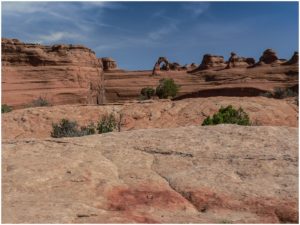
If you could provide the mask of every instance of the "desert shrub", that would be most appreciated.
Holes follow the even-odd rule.
[[[95,134],[96,132],[95,126],[94,123],[91,123],[87,126],[83,126],[79,129],[81,129],[82,136]]]
[[[76,121],[70,121],[67,119],[63,119],[57,124],[52,124],[52,128],[51,137],[57,138],[68,137],[77,137],[87,135],[95,134],[95,127],[92,123],[86,127],[84,126],[79,129],[78,130],[78,125]]]
[[[44,98],[40,97],[38,97],[38,98],[32,101],[30,105],[32,107],[41,107],[48,106],[50,105],[48,101]]]
[[[139,98],[137,99],[141,101],[148,100],[147,96],[141,95],[139,95],[138,97]]]
[[[156,95],[161,99],[165,99],[169,97],[175,97],[179,90],[179,85],[176,84],[172,78],[168,79],[166,78],[164,78],[159,81],[159,84],[156,89]]]
[[[289,88],[284,88],[276,87],[275,89],[274,87],[273,93],[269,92],[265,92],[262,96],[272,98],[281,99],[289,97],[294,97],[298,95],[299,94],[295,92]]]
[[[261,94],[259,95],[261,96],[269,98],[272,98],[273,96],[274,95],[270,92],[265,92]]]
[[[150,87],[145,87],[147,88],[142,88],[140,94],[141,92],[141,95],[144,99],[143,100],[149,99],[153,96],[155,95],[155,89],[154,89]]]
[[[251,125],[251,123],[248,116],[241,107],[237,110],[235,109],[230,105],[226,107],[221,107],[218,112],[212,116],[212,118],[209,116],[203,121],[202,126],[208,125],[225,124],[230,124],[247,125]]]
[[[100,121],[98,122],[97,129],[99,134],[104,133],[111,132],[116,129],[117,125],[116,120],[113,114],[109,114],[111,115],[106,115],[102,117]]]
[[[285,89],[276,87],[275,89],[274,87],[274,92],[273,97],[279,99],[281,99],[285,97],[286,93]]]
[[[2,104],[1,108],[1,112],[3,113],[7,113],[12,111],[13,110],[11,106],[9,106],[6,104]]]

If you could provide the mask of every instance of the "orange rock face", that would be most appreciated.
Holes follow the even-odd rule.
[[[86,103],[101,103],[102,68],[93,51],[83,46],[77,45],[63,45],[45,46],[37,44],[26,44],[14,39],[2,39],[2,93],[2,102],[15,107],[15,108],[22,107],[39,97],[45,98],[51,104]]]

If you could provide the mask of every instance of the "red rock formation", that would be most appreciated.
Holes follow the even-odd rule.
[[[153,69],[152,71],[152,75],[156,75],[158,71],[170,71],[168,70],[177,71],[185,70],[188,69],[184,66],[181,66],[180,64],[176,62],[172,63],[168,61],[166,57],[159,57],[159,58],[155,64]]]
[[[203,59],[201,64],[196,70],[216,69],[225,68],[226,64],[225,65],[224,57],[222,56],[217,56],[209,54],[205,54],[203,57]]]
[[[293,55],[290,60],[289,60],[282,65],[290,65],[297,64],[298,66],[299,62],[298,51],[295,51]]]
[[[100,58],[101,62],[102,60],[103,70],[106,71],[112,71],[118,69],[118,68],[117,64],[115,60],[109,57],[103,57],[105,58]]]
[[[2,102],[15,107],[21,107],[28,104],[33,100],[41,96],[46,99],[52,104],[92,103],[96,104],[102,102],[101,89],[102,70],[101,65],[94,52],[84,46],[78,45],[61,45],[45,46],[38,44],[26,44],[14,39],[2,39],[2,82],[3,86],[2,93]]]
[[[269,64],[278,63],[279,61],[278,57],[277,56],[275,51],[271,49],[266,49],[263,53],[263,54],[260,58],[258,64],[259,65]]]
[[[255,62],[256,61],[252,58],[249,58],[239,57],[235,54],[237,53],[232,52],[230,57],[227,63],[227,67],[226,67],[227,69],[231,68],[240,67],[247,67],[252,66]]]

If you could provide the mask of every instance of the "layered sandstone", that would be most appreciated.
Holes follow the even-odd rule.
[[[30,102],[40,97],[45,98],[51,104],[88,103],[101,103],[102,99],[101,92],[103,81],[101,64],[92,50],[80,45],[59,45],[47,46],[36,44],[29,44],[23,43],[15,39],[2,39],[2,103],[8,104],[17,108],[30,104]]]
[[[298,132],[296,128],[280,127],[267,127],[220,125],[207,127],[195,126],[171,129],[151,129],[72,138],[36,140],[38,139],[7,140],[2,143],[2,223],[9,223],[298,223]]]

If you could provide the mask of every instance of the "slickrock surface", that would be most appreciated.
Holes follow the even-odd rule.
[[[97,123],[102,116],[106,114],[113,113],[121,127],[121,131],[136,129],[153,128],[170,128],[193,125],[201,125],[204,119],[218,111],[221,106],[225,107],[231,104],[236,108],[241,107],[249,114],[251,120],[257,125],[289,126],[298,127],[298,108],[292,101],[280,100],[263,97],[210,97],[208,98],[200,98],[186,99],[178,101],[162,100],[158,100],[112,105],[97,106],[87,105],[71,105],[47,107],[31,108],[16,110],[9,113],[2,114],[2,135],[4,139],[37,138],[45,138],[49,137],[52,130],[52,123],[57,123],[63,118],[75,120],[81,125],[86,125],[91,122]]]
[[[103,82],[101,65],[94,52],[86,47],[79,45],[63,45],[45,46],[37,44],[26,44],[14,39],[2,39],[2,103],[10,105],[19,108],[27,105],[39,97],[45,98],[52,104],[92,103],[96,104],[101,102],[101,86]]]
[[[211,223],[298,223],[298,132],[296,128],[280,127],[251,127],[227,125],[203,127],[198,126],[170,129],[152,129],[110,133],[101,135],[92,135],[79,138],[5,140],[2,146],[2,223],[9,223]]]

